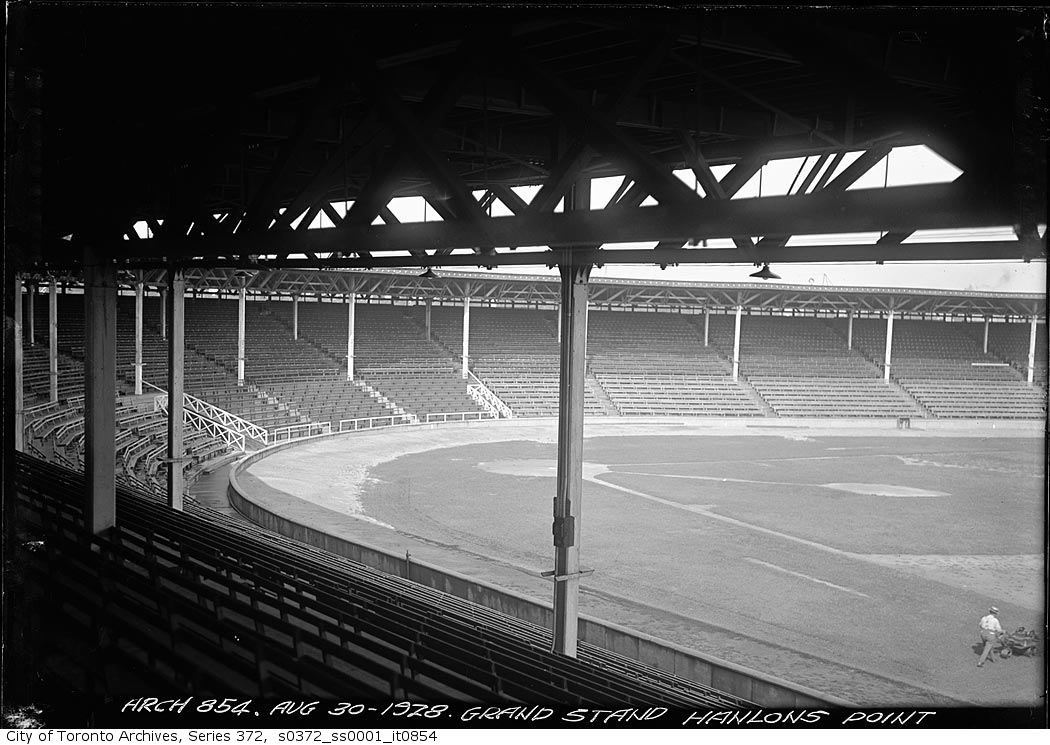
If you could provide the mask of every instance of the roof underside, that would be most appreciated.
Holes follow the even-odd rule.
[[[9,186],[23,187],[8,209],[9,251],[35,267],[77,264],[88,246],[131,266],[149,267],[173,260],[207,266],[291,267],[474,266],[608,259],[594,250],[613,241],[658,241],[656,248],[617,256],[616,261],[644,263],[1045,258],[1045,242],[1034,226],[1045,221],[1045,51],[1039,14],[1023,11],[832,11],[488,10],[166,6],[95,7],[55,5],[11,8],[9,100]],[[953,184],[846,192],[890,147],[924,143],[964,171]],[[767,199],[729,199],[770,159],[812,156],[795,194]],[[903,243],[915,229],[1014,225],[1021,240],[967,245]],[[887,233],[875,246],[785,246],[791,234],[865,231]],[[400,224],[387,207],[393,196],[422,195],[441,221]],[[590,178],[623,175],[623,183],[607,209],[588,211]],[[670,173],[689,168],[706,195],[702,198]],[[830,178],[844,153],[860,151],[859,163]],[[705,238],[732,238],[734,248],[704,249],[695,245]],[[524,184],[540,187],[528,203],[510,189]],[[336,226],[326,230],[305,230],[319,213]],[[558,252],[513,252],[512,246],[547,246]],[[140,239],[133,226],[145,221],[153,237]],[[511,214],[490,216],[495,199]],[[330,205],[353,201],[344,217]],[[733,167],[719,179],[711,171],[718,166]]]

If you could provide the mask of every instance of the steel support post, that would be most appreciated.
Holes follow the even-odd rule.
[[[432,326],[432,298],[427,298],[425,304],[425,320],[426,340],[431,342]]]
[[[982,350],[984,354],[988,353],[989,328],[990,326],[990,317],[986,316],[984,320],[983,339],[983,343]]]
[[[134,330],[135,336],[134,377],[134,395],[141,395],[143,388],[143,324],[144,302],[144,286],[141,280],[135,283],[135,321]]]
[[[350,293],[347,299],[348,317],[347,352],[347,375],[346,379],[350,381],[354,380],[354,361],[355,329],[356,293]]]
[[[854,310],[850,310],[848,314],[847,341],[847,349],[852,351],[854,319],[855,315]]]
[[[168,272],[168,291],[167,296],[168,314],[171,325],[168,341],[168,451],[167,494],[169,508],[182,511],[185,487],[183,465],[184,457],[184,334],[185,279],[183,270],[172,267]]]
[[[239,288],[238,299],[238,339],[237,365],[238,385],[243,386],[245,381],[245,318],[246,288],[243,286]]]
[[[1036,317],[1032,316],[1030,323],[1030,334],[1028,358],[1027,373],[1027,382],[1029,386],[1033,386],[1034,380],[1035,356],[1036,343],[1037,321]]]
[[[58,289],[56,280],[51,280],[49,287],[48,349],[49,369],[49,400],[52,404],[58,401],[58,305],[57,301],[58,295]]]
[[[24,423],[23,358],[23,320],[22,279],[16,276],[14,280],[13,324],[14,342],[14,414],[15,418],[14,447],[17,452],[24,452]]]
[[[740,349],[741,320],[742,314],[742,305],[737,305],[735,315],[734,340],[732,367],[732,380],[737,382],[739,375]]]
[[[561,299],[558,324],[561,330],[560,357],[557,488],[554,506],[553,530],[555,553],[554,578],[554,617],[553,652],[572,657],[576,656],[578,629],[578,601],[580,570],[580,548],[583,480],[582,476],[588,287],[591,264],[564,263],[559,266],[561,277]]]
[[[890,379],[890,375],[892,352],[893,324],[894,318],[894,312],[891,308],[887,319],[884,364],[884,381],[888,382]]]
[[[705,307],[704,312],[704,332],[703,339],[704,347],[709,347],[709,336],[710,314],[710,309]]]
[[[87,248],[84,255],[85,311],[85,359],[84,440],[86,495],[85,525],[94,533],[100,533],[115,525],[115,460],[116,339],[117,280],[115,264]]]
[[[31,282],[26,285],[27,290],[26,297],[26,324],[28,327],[28,342],[30,346],[35,346],[35,309],[36,287],[35,283]]]
[[[166,288],[161,288],[160,295],[160,319],[161,339],[167,339],[167,296],[168,292]]]
[[[469,346],[469,322],[470,300],[469,296],[463,298],[462,341],[462,378],[466,380],[468,376]]]
[[[298,309],[299,299],[298,295],[294,295],[293,298],[292,314],[293,336],[293,340],[298,340]]]

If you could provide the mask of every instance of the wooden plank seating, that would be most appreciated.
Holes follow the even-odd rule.
[[[117,604],[127,613],[120,628],[139,615],[153,620],[135,627],[148,630],[150,654],[127,655],[157,670],[165,665],[188,673],[188,659],[212,677],[226,675],[227,688],[253,694],[269,685],[330,693],[363,692],[384,700],[401,693],[412,701],[453,696],[465,700],[515,701],[533,697],[538,701],[596,703],[741,706],[747,703],[680,680],[674,688],[642,666],[629,675],[630,661],[609,668],[585,659],[591,652],[582,649],[579,661],[557,656],[486,620],[489,615],[464,601],[362,568],[347,561],[232,521],[202,508],[200,515],[168,511],[147,495],[118,490],[118,525],[111,537],[82,539],[78,521],[81,480],[76,475],[19,455],[18,489],[21,506],[37,516],[41,530],[46,530],[45,551],[33,559],[48,578],[72,577],[80,592],[63,596],[68,605],[92,607],[93,599],[105,587],[105,608]],[[113,621],[103,616],[94,620],[103,625]]]

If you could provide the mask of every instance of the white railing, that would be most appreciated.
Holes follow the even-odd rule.
[[[268,433],[266,429],[212,404],[188,394],[184,393],[183,403],[184,411],[190,411],[203,418],[208,419],[230,430],[244,439],[251,438],[259,441],[265,444],[269,444]],[[154,396],[154,410],[162,410],[167,411],[167,392],[153,385],[143,382],[156,390],[161,391],[164,395]],[[158,403],[163,399],[163,404]]]
[[[425,420],[427,423],[438,422],[473,421],[478,421],[498,418],[498,416],[490,411],[471,411],[469,412],[447,412],[427,414]]]
[[[224,423],[203,415],[191,405],[187,398],[194,398],[186,396],[184,400],[183,419],[184,424],[188,424],[220,440],[229,446],[245,452],[246,448],[246,438],[244,434],[233,429]],[[168,395],[159,395],[154,397],[154,411],[168,412]]]
[[[491,414],[493,418],[513,418],[513,411],[497,396],[472,372],[468,370],[468,393],[474,401]]]
[[[268,444],[273,444],[285,441],[323,434],[330,434],[332,430],[332,426],[330,422],[326,422],[320,423],[313,422],[294,425],[290,425],[278,428],[269,434]]]
[[[413,416],[406,414],[397,414],[379,417],[361,418],[340,420],[335,424],[337,425],[336,432],[343,432],[413,423]]]
[[[244,435],[203,416],[189,409],[184,409],[184,421],[211,436],[222,441],[228,446],[244,452],[246,439]]]

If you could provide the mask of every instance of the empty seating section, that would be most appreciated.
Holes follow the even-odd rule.
[[[267,392],[292,406],[298,412],[314,422],[331,422],[336,429],[340,420],[358,419],[389,416],[397,412],[391,407],[382,403],[377,397],[366,390],[359,381],[345,381],[345,374],[339,373],[334,376],[306,378],[290,381],[269,383],[266,388]]]
[[[554,312],[546,311],[480,307],[471,307],[469,349],[472,371],[502,400],[510,407],[516,417],[558,416],[558,400],[559,352]],[[462,308],[436,307],[431,310],[433,335],[453,351],[462,350]],[[585,411],[589,416],[607,413],[593,390],[585,390]]]
[[[923,411],[904,393],[894,385],[888,385],[879,379],[879,370],[858,351],[847,349],[845,325],[840,331],[823,319],[779,316],[743,315],[741,319],[740,350],[740,373],[778,416],[848,418],[852,417],[885,418],[921,416]],[[732,357],[735,315],[712,316],[710,328],[712,342]]]
[[[589,368],[622,415],[749,416],[761,416],[764,412],[744,386],[730,379],[731,366],[712,346],[705,347],[701,336],[688,317],[680,314],[600,311],[591,311],[588,317],[588,348]]]
[[[1027,380],[1028,356],[1031,332],[1029,323],[991,323],[989,329],[988,347],[990,351],[1019,371],[1024,379]],[[1036,325],[1036,338],[1033,382],[1045,393],[1047,383],[1048,355],[1048,347],[1047,324],[1041,323]],[[983,324],[975,324],[976,333],[983,336]]]
[[[19,508],[29,533],[24,540],[41,539],[23,558],[31,577],[49,591],[35,594],[36,640],[50,652],[40,658],[59,661],[53,671],[69,670],[70,682],[83,684],[85,673],[98,690],[113,696],[120,685],[193,695],[296,696],[359,701],[501,702],[701,708],[752,708],[755,704],[582,643],[576,660],[550,652],[550,633],[538,627],[279,536],[189,502],[185,512],[171,511],[150,495],[130,489],[117,489],[117,526],[99,536],[85,532],[80,507],[84,487],[82,477],[20,454],[15,477]]]
[[[944,418],[982,418],[1001,419],[1045,417],[1045,403],[1039,389],[1027,386],[1019,372],[993,353],[982,353],[983,324],[918,320],[894,321],[890,371],[891,377],[933,416]],[[858,346],[876,361],[884,360],[886,321],[864,319],[855,322],[854,331]]]
[[[467,394],[466,386],[449,351],[426,339],[425,330],[415,322],[405,306],[357,303],[355,307],[354,344],[354,378],[366,383],[393,403],[391,411],[403,411],[423,418],[427,413],[447,412],[476,412],[480,409]],[[321,349],[345,371],[349,315],[346,303],[301,303],[298,310],[300,335]],[[271,303],[269,308],[290,329],[292,322],[291,303]]]
[[[1029,323],[991,323],[988,354],[981,352],[983,323],[902,319],[895,320],[890,383],[882,381],[886,320],[855,318],[852,351],[846,348],[847,320],[744,314],[741,326],[739,380],[731,381],[735,314],[716,312],[709,317],[709,346],[704,346],[702,315],[590,310],[588,324],[588,358],[585,412],[589,415],[637,415],[873,417],[921,416],[1003,418],[1044,416],[1047,374],[1046,323],[1037,325],[1035,386],[1026,385]],[[299,340],[292,335],[292,302],[246,302],[245,385],[237,385],[237,301],[187,298],[186,303],[185,391],[272,431],[289,425],[391,416],[483,411],[468,394],[460,372],[463,310],[461,305],[433,307],[431,340],[425,336],[425,307],[357,302],[355,309],[355,382],[345,381],[348,313],[345,302],[299,302]],[[471,306],[470,369],[520,417],[558,415],[559,360],[555,311]],[[84,295],[59,295],[59,399],[80,395],[83,389]],[[23,379],[26,407],[48,401],[48,297],[38,294],[34,313],[36,344],[24,346]],[[160,333],[160,300],[150,295],[144,300],[143,380],[162,389],[167,388],[167,343]],[[119,393],[131,394],[134,381],[134,297],[118,297],[117,366]]]
[[[115,449],[118,480],[143,488],[163,492],[166,471],[163,461],[167,453],[167,419],[164,411],[156,411],[142,399],[125,399],[116,401],[115,422]],[[27,451],[50,462],[79,471],[84,467],[84,416],[83,401],[81,397],[72,400],[30,409],[25,427]],[[224,442],[188,426],[184,432],[184,446],[187,459],[184,470],[188,484],[196,478],[205,464],[233,452]]]
[[[60,398],[83,394],[83,373],[82,353],[84,342],[84,295],[59,295],[57,306],[59,315],[58,334],[58,392]],[[28,317],[23,316],[23,382],[26,405],[48,401],[50,389],[49,364],[48,352],[49,346],[49,300],[47,294],[37,294],[34,298],[34,324],[35,344],[29,345]]]

